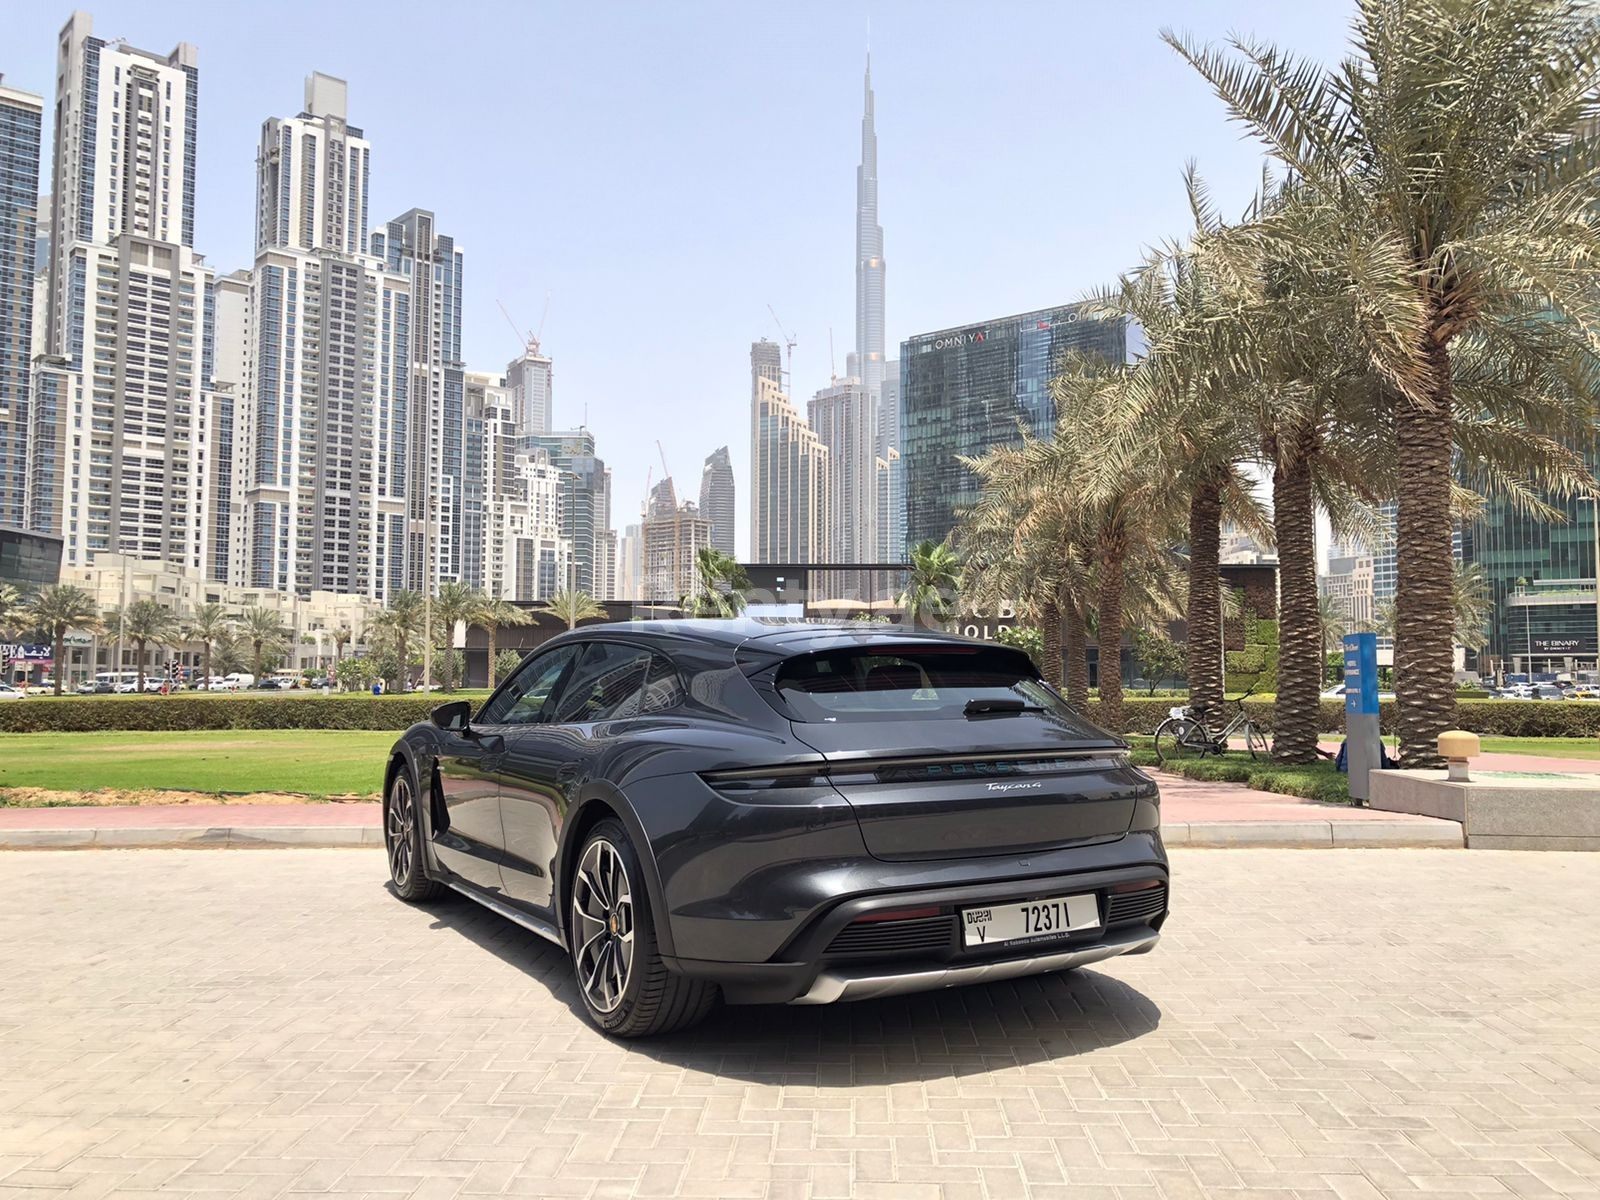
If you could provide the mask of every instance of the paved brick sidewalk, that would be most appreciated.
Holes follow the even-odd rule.
[[[886,1197],[898,1200],[1116,1200],[1600,1195],[1600,931],[1582,906],[1600,891],[1600,855],[1177,851],[1173,916],[1155,953],[1062,976],[826,1009],[728,1009],[694,1033],[643,1045],[612,1044],[582,1022],[562,954],[465,901],[409,909],[385,890],[380,856],[316,850],[250,855],[147,852],[0,855],[7,907],[5,971],[0,972],[0,1196],[235,1197]]]
[[[373,804],[318,804],[314,805],[197,805],[126,807],[0,808],[0,848],[45,848],[122,847],[177,844],[201,846],[381,846],[379,805]],[[1334,805],[1322,805],[1226,783],[1203,783],[1160,772],[1164,835],[1174,844],[1234,846],[1462,846],[1460,827],[1452,822]]]

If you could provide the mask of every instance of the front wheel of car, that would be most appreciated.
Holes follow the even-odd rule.
[[[410,766],[402,762],[396,770],[385,794],[382,813],[385,845],[394,891],[402,899],[410,903],[421,903],[435,898],[445,889],[428,877],[424,865],[423,826],[419,791]]]
[[[579,993],[588,1017],[602,1030],[617,1037],[636,1038],[672,1032],[698,1023],[708,1014],[716,999],[715,986],[668,971],[659,955],[653,916],[638,856],[623,826],[616,820],[601,821],[580,848],[570,882],[568,937]]]

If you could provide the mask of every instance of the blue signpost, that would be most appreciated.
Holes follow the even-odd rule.
[[[1369,798],[1368,772],[1382,767],[1382,748],[1379,721],[1378,675],[1376,656],[1376,635],[1371,633],[1345,634],[1343,641],[1345,676],[1346,725],[1346,759],[1350,797],[1363,802]]]

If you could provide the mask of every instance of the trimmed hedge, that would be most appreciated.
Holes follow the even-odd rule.
[[[456,697],[436,693],[426,697],[416,695],[313,697],[235,696],[223,697],[193,696],[62,699],[44,703],[23,700],[0,703],[0,733],[294,729],[399,731],[427,718],[432,709]]]
[[[42,703],[29,699],[0,703],[0,733],[262,729],[401,730],[427,718],[434,707],[463,696],[436,693],[426,697],[414,694],[308,696],[202,695],[63,698]],[[1457,727],[1485,735],[1515,737],[1600,737],[1600,703],[1539,701],[1462,701],[1457,704]],[[1181,700],[1173,698],[1129,699],[1124,701],[1124,733],[1150,735]],[[1323,701],[1320,706],[1320,732],[1342,733],[1345,725],[1342,701]],[[1273,730],[1273,702],[1251,700],[1244,705],[1252,720],[1268,731]],[[1385,733],[1395,733],[1397,713],[1394,701],[1381,703],[1380,726]],[[1099,720],[1100,701],[1090,700],[1088,717]]]
[[[1455,727],[1487,736],[1526,737],[1600,737],[1600,702],[1558,701],[1462,700],[1457,702]],[[1157,699],[1129,699],[1124,701],[1124,733],[1150,734],[1180,701]],[[1345,728],[1345,708],[1342,700],[1321,701],[1319,730],[1324,733],[1343,733]],[[1270,732],[1273,728],[1274,703],[1247,700],[1244,708],[1252,720]],[[1396,733],[1398,710],[1394,700],[1380,703],[1380,727],[1383,733]],[[1228,704],[1225,713],[1210,714],[1210,723],[1219,725],[1232,715],[1233,705]],[[1099,720],[1100,703],[1091,700],[1088,713],[1091,720]]]

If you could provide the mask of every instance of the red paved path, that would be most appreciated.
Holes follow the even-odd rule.
[[[171,828],[198,827],[268,828],[273,827],[364,828],[380,825],[379,805],[375,803],[348,804],[105,806],[32,808],[0,808],[0,829]],[[1254,790],[1240,784],[1193,781],[1164,773],[1159,774],[1164,818],[1170,822],[1338,820],[1416,820],[1406,815],[1337,805],[1321,804],[1293,797]]]

